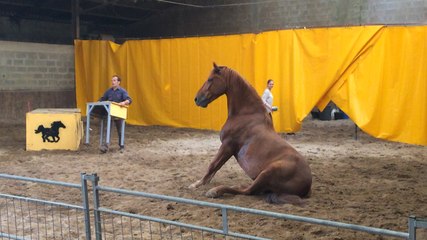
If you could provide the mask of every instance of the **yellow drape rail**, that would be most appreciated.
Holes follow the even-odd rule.
[[[137,125],[165,125],[169,126],[219,130],[224,122],[227,114],[225,96],[213,103],[206,109],[197,108],[194,103],[194,97],[197,90],[206,79],[212,67],[212,62],[233,68],[254,86],[261,95],[265,87],[267,79],[275,79],[275,85],[273,89],[274,104],[280,108],[273,115],[276,130],[283,132],[299,131],[302,121],[315,105],[321,109],[332,99],[361,129],[373,136],[384,139],[422,145],[427,145],[427,26],[406,27],[362,26],[358,27],[307,29],[272,31],[256,34],[153,40],[128,41],[121,45],[106,41],[75,40],[76,88],[77,105],[85,113],[86,102],[96,101],[110,85],[111,76],[116,73],[122,76],[122,86],[128,90],[134,101],[129,110],[128,122]]]

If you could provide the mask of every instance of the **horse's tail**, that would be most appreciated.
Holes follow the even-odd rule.
[[[300,197],[296,195],[283,194],[273,193],[269,193],[265,199],[267,203],[274,204],[291,204],[299,206],[304,206],[305,204],[304,200]]]
[[[35,132],[36,134],[42,132],[44,128],[43,125],[39,125],[38,129],[35,130]]]

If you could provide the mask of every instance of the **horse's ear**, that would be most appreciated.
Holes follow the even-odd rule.
[[[214,71],[215,73],[219,73],[220,71],[220,66],[219,68],[215,62],[213,62]]]

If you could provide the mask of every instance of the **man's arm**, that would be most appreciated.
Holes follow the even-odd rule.
[[[108,100],[108,91],[111,89],[107,89],[109,90],[105,91],[103,95],[98,101],[104,101]]]
[[[123,101],[122,101],[118,104],[123,105],[130,105],[132,102],[132,100],[125,89],[121,89],[123,90]]]

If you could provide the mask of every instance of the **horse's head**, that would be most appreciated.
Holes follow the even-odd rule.
[[[218,67],[214,62],[213,64],[214,68],[206,81],[198,91],[195,98],[195,102],[197,106],[205,107],[217,98],[225,93],[227,89],[227,85],[226,80],[225,80],[223,71],[224,67]]]
[[[54,121],[51,125],[52,128],[56,128],[57,129],[62,128],[66,128],[66,126],[60,121]]]

